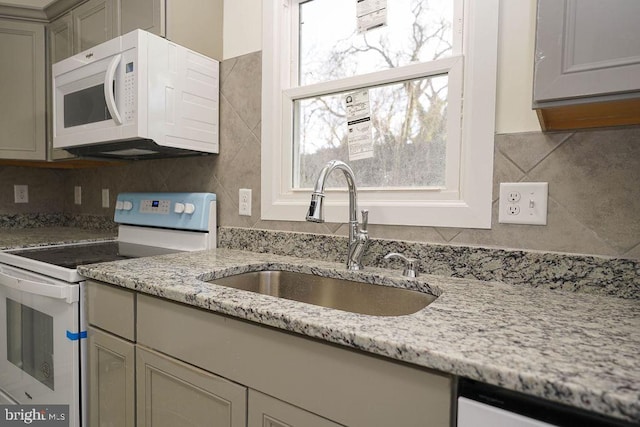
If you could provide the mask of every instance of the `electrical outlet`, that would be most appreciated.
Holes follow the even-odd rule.
[[[107,188],[103,189],[102,190],[102,207],[105,208],[109,208],[109,189]]]
[[[507,201],[514,203],[519,201],[521,197],[521,195],[519,191],[509,191],[507,195]]]
[[[520,209],[519,205],[514,203],[510,203],[507,207],[507,213],[510,215],[517,215],[520,213]]]
[[[81,186],[75,186],[74,189],[74,204],[79,205],[81,205],[82,201],[81,190]]]
[[[247,216],[251,216],[251,195],[252,189],[239,189],[239,215]]]
[[[520,182],[518,183],[500,183],[499,218],[499,223],[529,224],[534,225],[547,225],[548,183],[532,183]]]
[[[28,185],[14,185],[14,202],[17,203],[28,203]]]

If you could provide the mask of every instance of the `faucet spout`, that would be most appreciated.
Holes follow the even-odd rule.
[[[327,178],[336,168],[343,172],[347,182],[349,193],[349,242],[347,268],[351,270],[360,270],[362,267],[361,258],[368,244],[369,239],[367,230],[368,218],[368,211],[362,210],[363,221],[362,226],[359,225],[357,215],[358,210],[357,203],[357,189],[355,183],[355,177],[353,171],[350,166],[343,162],[338,160],[332,160],[325,165],[318,176],[311,198],[311,202],[306,217],[307,221],[320,223],[324,222],[324,216],[323,203],[325,196],[324,191]]]

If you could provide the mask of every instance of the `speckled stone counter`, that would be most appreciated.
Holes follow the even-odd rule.
[[[0,250],[16,248],[30,247],[90,241],[96,241],[113,239],[116,235],[116,231],[103,230],[85,229],[73,227],[65,227],[56,226],[52,227],[25,228],[7,229],[0,228]]]
[[[78,215],[59,213],[17,213],[15,214],[0,214],[0,233],[8,229],[38,228],[57,227],[70,227],[96,230],[113,231],[117,230],[117,224],[109,217],[90,215]]]
[[[397,271],[371,267],[361,272],[348,272],[338,263],[226,249],[176,254],[79,267],[80,273],[91,278],[157,296],[421,366],[481,381],[618,418],[640,423],[640,304],[634,300],[509,285],[502,283],[426,275],[407,281]],[[215,285],[205,281],[233,274],[264,269],[280,269],[360,280],[371,283],[410,288],[439,295],[435,302],[412,316],[380,317],[355,314],[242,291]]]
[[[584,255],[448,245],[378,239],[372,238],[363,260],[365,266],[401,268],[398,261],[388,262],[383,256],[394,251],[420,260],[419,272],[448,277],[469,278],[485,281],[497,280],[511,285],[621,297],[640,300],[640,260],[609,258]],[[346,258],[347,237],[341,236],[228,227],[219,227],[219,247],[282,255],[297,256],[301,254],[309,258],[344,262]]]

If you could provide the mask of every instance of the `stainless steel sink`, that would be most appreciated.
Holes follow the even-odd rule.
[[[210,280],[209,283],[316,305],[356,313],[380,316],[397,316],[415,313],[434,301],[437,297],[417,291],[325,277],[302,273],[283,271],[260,271],[246,273]]]

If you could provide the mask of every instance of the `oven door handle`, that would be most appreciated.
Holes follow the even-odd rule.
[[[30,280],[8,274],[4,268],[0,267],[0,286],[14,289],[18,291],[51,298],[66,300],[67,303],[77,302],[78,298],[76,287],[72,286],[63,286]]]

